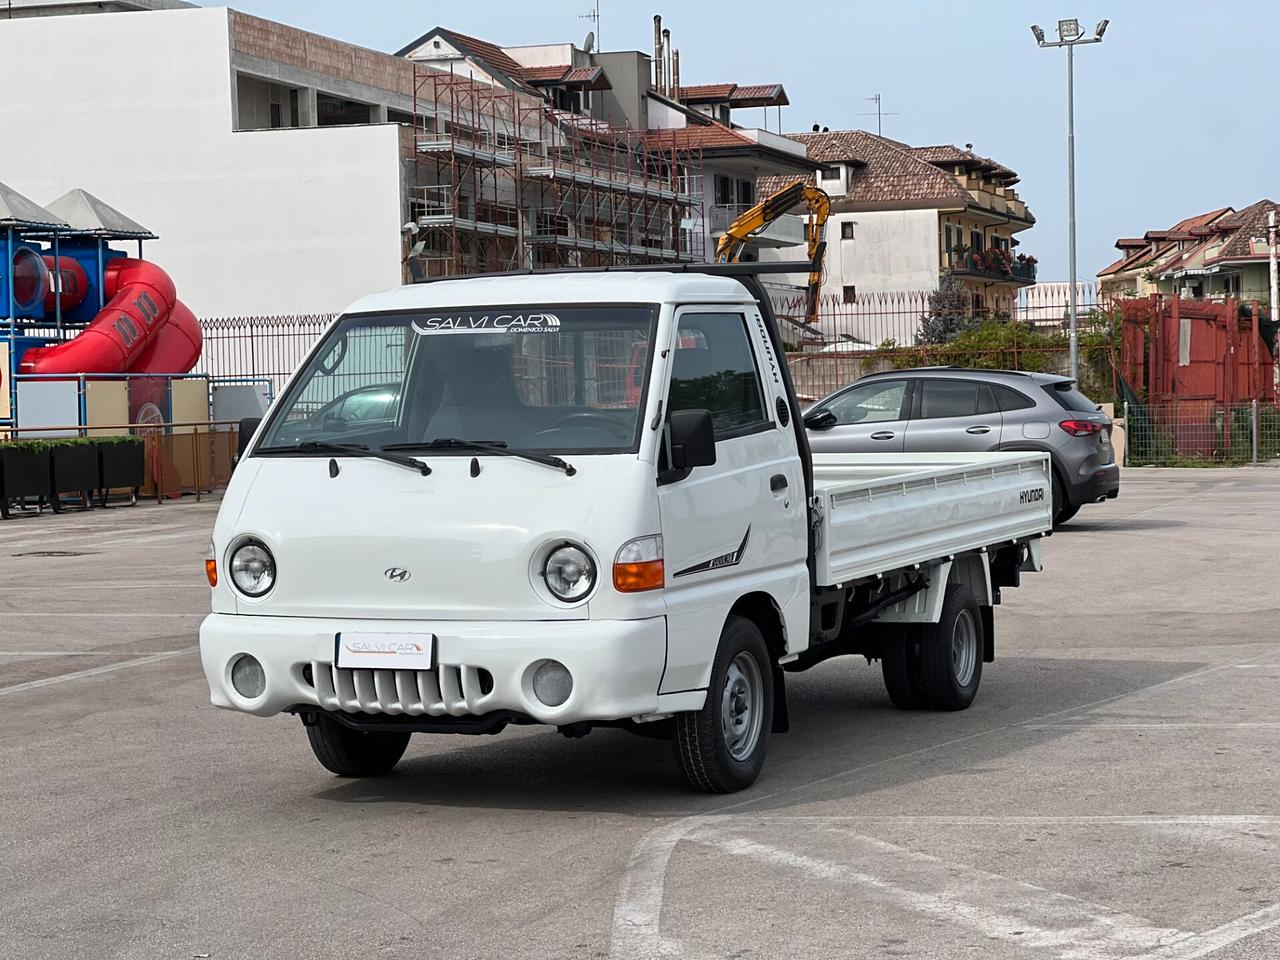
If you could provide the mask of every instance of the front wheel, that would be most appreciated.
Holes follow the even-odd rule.
[[[728,793],[744,789],[756,780],[763,766],[773,717],[774,696],[772,664],[762,633],[753,621],[731,615],[723,629],[711,675],[706,702],[700,711],[677,714],[674,719],[673,743],[677,760],[686,779],[695,789],[710,793]]]
[[[327,769],[338,776],[347,777],[377,776],[389,772],[398,762],[406,750],[411,734],[407,732],[360,731],[343,725],[323,713],[313,715],[313,721],[305,726],[310,744],[316,759]]]

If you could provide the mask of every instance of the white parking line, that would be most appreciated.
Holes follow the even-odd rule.
[[[0,657],[31,657],[38,658],[80,656],[95,657],[111,657],[130,656],[130,652],[120,651],[116,652],[106,651],[0,651]]]
[[[1277,654],[1257,658],[1254,654],[1240,661],[1201,668],[1145,687],[940,742],[913,750],[854,765],[841,771],[774,791],[729,802],[706,814],[682,818],[654,828],[637,843],[615,903],[611,956],[616,960],[635,960],[669,954],[674,948],[660,937],[660,917],[665,891],[666,872],[676,845],[691,832],[707,822],[733,817],[727,812],[755,803],[760,803],[860,773],[870,769],[922,756],[1067,715],[1074,715],[1175,684],[1203,677],[1260,659],[1271,665]]]
[[[0,687],[0,696],[22,692],[56,684],[93,677],[129,668],[166,660],[189,652],[198,648],[193,647],[180,650],[161,653],[123,662],[105,665],[71,673],[30,681],[7,687]]]
[[[1130,960],[1195,960],[1213,953],[1241,940],[1280,926],[1280,904],[1273,904],[1254,913],[1229,922],[1197,936],[1183,943],[1150,951]]]
[[[1280,729],[1280,722],[1129,722],[1105,722],[1095,723],[1082,722],[1078,723],[1024,724],[1024,729],[1040,730],[1047,729],[1075,729],[1079,730],[1108,729],[1128,730],[1132,729],[1149,730],[1167,730],[1176,731],[1192,729]]]
[[[42,618],[60,617],[65,618],[89,618],[100,619],[105,618],[128,619],[170,619],[201,618],[206,617],[207,613],[145,613],[114,611],[106,611],[90,613],[60,612],[39,611],[37,615]],[[34,615],[29,612],[0,612],[0,617],[16,617],[29,618]]]
[[[735,856],[750,857],[772,866],[796,870],[818,880],[856,885],[877,893],[896,905],[936,919],[965,926],[989,938],[1025,946],[1052,949],[1064,960],[1118,960],[1138,949],[1174,946],[1189,940],[1194,934],[1173,928],[1155,926],[1142,919],[1092,903],[961,864],[952,863],[863,835],[850,837],[863,855],[855,860],[860,864],[888,857],[879,867],[889,872],[907,862],[912,865],[916,888],[837,863],[739,837],[710,837],[699,841]]]

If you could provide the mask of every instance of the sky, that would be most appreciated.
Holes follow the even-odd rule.
[[[681,83],[783,83],[792,105],[783,109],[783,132],[807,131],[816,122],[833,129],[876,128],[871,95],[881,93],[884,135],[915,145],[965,144],[1019,172],[1019,192],[1038,220],[1036,227],[1020,234],[1021,251],[1037,256],[1041,281],[1068,279],[1065,50],[1038,49],[1028,26],[1038,22],[1052,39],[1058,18],[1075,16],[1090,35],[1098,19],[1111,19],[1104,42],[1075,50],[1076,154],[1079,276],[1088,279],[1118,256],[1113,242],[1213,209],[1280,198],[1280,111],[1270,39],[1280,34],[1280,0],[896,0],[892,3],[846,0],[799,4],[752,0],[715,4],[599,0],[601,48],[651,50],[653,14],[660,13],[681,56]],[[594,24],[581,16],[594,8],[594,0],[473,0],[469,3],[380,0],[233,0],[237,9],[390,53],[438,24],[506,46],[583,40]],[[762,126],[761,110],[734,111],[735,123]]]

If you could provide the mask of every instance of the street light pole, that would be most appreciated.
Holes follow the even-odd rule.
[[[1078,300],[1075,177],[1074,107],[1073,88],[1073,44],[1067,46],[1067,103],[1068,125],[1067,150],[1068,156],[1068,209],[1069,231],[1069,322],[1070,326],[1069,345],[1070,376],[1078,381]]]
[[[1043,30],[1036,24],[1031,28],[1039,47],[1066,47],[1067,59],[1067,132],[1069,251],[1069,289],[1068,293],[1069,311],[1070,377],[1078,379],[1078,295],[1077,262],[1075,181],[1074,90],[1074,45],[1088,43],[1100,43],[1109,23],[1106,19],[1099,22],[1092,38],[1086,38],[1075,19],[1059,20],[1057,27],[1059,41],[1047,42]]]

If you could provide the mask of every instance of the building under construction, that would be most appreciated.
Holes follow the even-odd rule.
[[[408,260],[412,279],[525,268],[686,262],[706,259],[701,180],[702,161],[697,149],[678,143],[674,132],[638,131],[579,113],[558,109],[541,98],[414,63],[412,218],[419,229]]]

